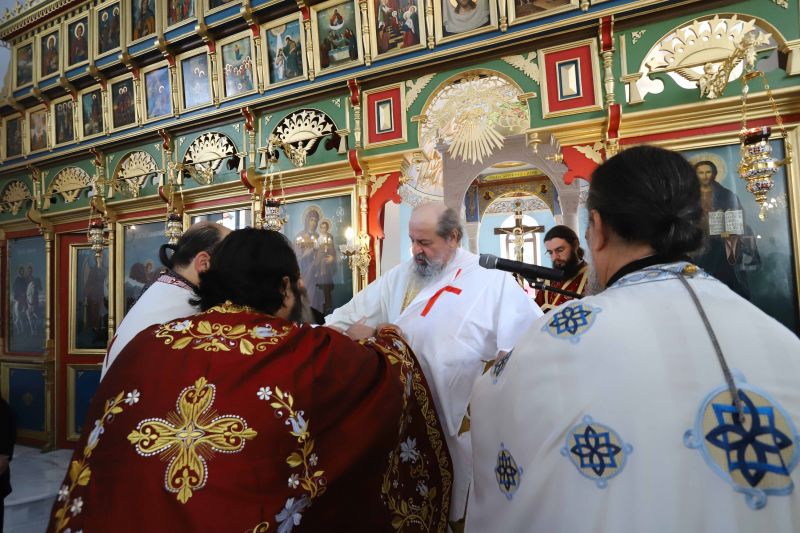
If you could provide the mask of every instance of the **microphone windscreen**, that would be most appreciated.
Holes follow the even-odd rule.
[[[484,268],[491,269],[495,269],[497,265],[498,258],[494,255],[490,254],[480,254],[479,261],[479,265]]]

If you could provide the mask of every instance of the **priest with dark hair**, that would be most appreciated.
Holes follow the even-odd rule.
[[[300,323],[307,314],[304,285],[292,246],[280,232],[245,228],[231,233],[216,249],[196,291],[201,312],[146,329],[126,345],[101,384],[87,413],[87,422],[53,509],[49,531],[212,531],[288,533],[292,531],[445,532],[453,472],[442,432],[422,371],[413,354],[393,326],[379,327],[370,338],[357,342],[333,329]]]

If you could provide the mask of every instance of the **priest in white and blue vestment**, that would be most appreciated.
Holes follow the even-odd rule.
[[[653,147],[630,148],[598,167],[593,176],[587,205],[590,219],[587,234],[596,282],[606,288],[597,295],[566,303],[536,322],[509,353],[476,382],[471,401],[474,478],[468,508],[466,531],[541,532],[800,532],[800,492],[794,487],[800,480],[800,341],[795,334],[705,272],[681,258],[700,244],[700,193],[693,168],[678,154]]]

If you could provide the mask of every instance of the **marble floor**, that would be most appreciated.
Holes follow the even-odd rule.
[[[64,477],[72,452],[71,450],[59,450],[42,454],[39,449],[17,445],[14,451],[14,457],[11,463],[11,483],[13,491],[5,500],[5,516],[4,533],[43,533],[46,529],[51,508]]]

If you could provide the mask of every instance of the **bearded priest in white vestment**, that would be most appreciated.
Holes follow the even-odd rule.
[[[800,481],[797,466],[800,454],[800,338],[711,276],[681,258],[701,244],[699,187],[692,167],[677,153],[643,145],[622,152],[594,171],[588,199],[589,223],[587,234],[597,284],[606,287],[600,294],[566,303],[535,323],[512,351],[477,381],[471,402],[474,473],[466,526],[467,532],[610,532],[743,533],[800,531],[800,494],[793,486]]]
[[[191,300],[196,298],[195,289],[199,282],[199,274],[209,268],[211,251],[232,231],[225,226],[212,222],[203,221],[194,224],[184,233],[175,245],[166,244],[162,246],[159,252],[161,262],[167,268],[142,294],[126,315],[116,331],[103,362],[101,370],[101,380],[124,347],[140,332],[155,324],[160,324],[197,313],[199,309],[191,304]],[[172,249],[172,256],[167,256],[166,249]]]
[[[360,321],[373,328],[382,323],[392,323],[400,328],[419,360],[434,398],[454,465],[454,482],[451,509],[451,521],[463,519],[472,470],[468,409],[473,384],[488,362],[512,348],[519,337],[542,313],[509,274],[480,267],[477,256],[459,247],[463,233],[457,212],[440,204],[424,204],[413,211],[409,224],[413,258],[390,270],[326,318],[326,325],[346,330]]]

